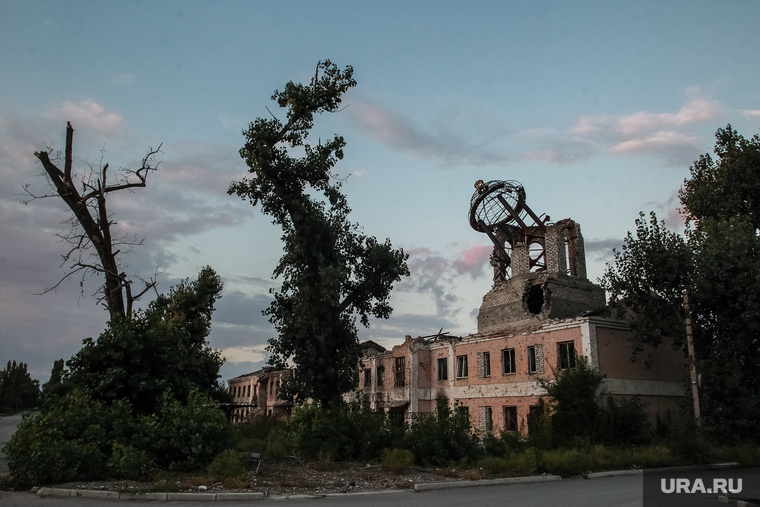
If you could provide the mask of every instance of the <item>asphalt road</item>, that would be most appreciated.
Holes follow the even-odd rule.
[[[508,506],[531,507],[561,506],[566,507],[608,506],[637,507],[643,506],[643,489],[641,476],[628,475],[588,480],[576,479],[544,483],[536,483],[429,491],[419,493],[405,492],[365,495],[348,495],[316,499],[295,499],[277,500],[269,499],[259,502],[246,502],[247,505],[286,507],[307,507],[316,503],[321,506],[352,507],[501,507]],[[62,506],[115,507],[126,502],[110,500],[94,500],[78,498],[41,498],[30,493],[0,492],[0,503],[5,507]],[[181,504],[185,506],[210,507],[217,505],[237,505],[243,502],[166,502],[166,504]],[[144,502],[128,501],[130,507],[143,506],[158,507],[165,502]],[[718,504],[714,498],[709,505]]]
[[[2,444],[8,441],[22,418],[22,414],[21,413],[9,416],[0,417],[0,448],[1,450]],[[9,471],[6,456],[0,449],[0,473],[5,473]]]

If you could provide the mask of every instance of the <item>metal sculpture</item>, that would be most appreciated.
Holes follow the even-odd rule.
[[[511,270],[512,258],[510,254],[518,244],[527,248],[528,261],[527,265],[528,271],[541,271],[546,269],[545,256],[545,244],[546,224],[549,220],[548,216],[542,218],[535,214],[527,204],[525,190],[519,182],[495,180],[485,183],[479,179],[475,184],[476,190],[471,199],[469,217],[470,225],[475,231],[486,233],[494,245],[490,263],[494,268],[494,281],[504,281]]]

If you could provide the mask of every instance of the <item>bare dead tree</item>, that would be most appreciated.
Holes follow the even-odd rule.
[[[81,287],[87,274],[104,274],[105,282],[96,294],[100,295],[99,300],[107,307],[111,318],[131,316],[133,303],[156,285],[155,276],[146,280],[140,279],[144,286],[135,295],[132,290],[132,282],[124,272],[120,272],[117,256],[125,246],[129,249],[143,243],[134,237],[113,235],[110,227],[114,224],[107,210],[107,194],[139,187],[145,187],[149,172],[157,170],[158,165],[151,165],[156,154],[160,151],[161,145],[156,149],[149,148],[138,170],[126,169],[113,185],[107,184],[108,163],[96,169],[89,165],[89,171],[81,176],[79,191],[72,175],[73,134],[74,130],[71,123],[67,122],[66,140],[63,171],[50,160],[51,148],[34,154],[41,161],[52,190],[48,195],[37,195],[31,192],[28,184],[23,187],[30,198],[25,204],[37,198],[60,197],[68,206],[74,215],[66,222],[71,226],[69,231],[58,235],[72,247],[64,257],[61,266],[68,264],[66,274],[53,286],[44,290],[43,294],[57,289],[62,282],[75,274],[82,274]]]

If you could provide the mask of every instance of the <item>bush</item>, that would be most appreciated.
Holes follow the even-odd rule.
[[[535,475],[539,468],[539,460],[535,449],[530,448],[519,454],[512,454],[507,457],[506,463],[507,469],[520,476],[528,476]]]
[[[143,417],[134,415],[129,400],[119,400],[108,406],[92,399],[83,391],[75,389],[66,395],[48,400],[42,413],[35,417],[25,416],[10,440],[4,447],[11,473],[19,486],[28,486],[82,480],[94,480],[106,478],[143,478],[153,473],[155,467],[187,471],[204,469],[219,452],[234,445],[234,435],[223,414],[207,396],[192,391],[187,405],[183,405],[166,392],[158,413]]]
[[[405,449],[394,449],[384,454],[381,464],[383,469],[395,474],[399,474],[410,468],[414,462],[414,455],[409,451]]]
[[[153,460],[145,451],[135,448],[130,445],[125,445],[118,442],[114,442],[112,447],[113,451],[107,463],[109,477],[123,479],[144,480],[150,478],[154,473],[156,468]]]
[[[247,473],[242,461],[238,452],[233,449],[226,449],[216,456],[208,467],[207,472],[216,480],[234,479],[239,478]]]
[[[571,450],[556,450],[546,451],[542,453],[542,468],[545,472],[566,477],[586,474],[592,468],[592,464],[588,453],[573,449]]]
[[[493,456],[488,456],[483,458],[477,462],[477,466],[485,471],[490,475],[494,475],[503,473],[507,471],[508,469],[507,459]]]
[[[383,449],[392,447],[394,429],[392,423],[385,414],[372,411],[368,403],[351,405],[341,404],[328,409],[316,404],[303,407],[295,412],[288,425],[288,430],[296,449],[306,457],[324,460],[371,459],[378,457]]]
[[[141,433],[134,438],[135,444],[151,453],[159,467],[170,470],[187,471],[204,470],[218,453],[236,445],[235,436],[223,412],[219,410],[210,398],[196,391],[191,391],[186,405],[172,398],[169,392],[164,393],[157,414],[152,414],[141,419]]]
[[[445,466],[452,462],[474,462],[484,454],[478,438],[472,433],[469,413],[460,403],[456,404],[453,412],[449,407],[447,398],[439,397],[437,401],[437,411],[435,417],[431,417],[412,424],[404,435],[402,447],[412,451],[417,462],[421,464],[429,463],[438,466]]]

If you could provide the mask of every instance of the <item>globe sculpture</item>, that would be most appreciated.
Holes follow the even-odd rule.
[[[529,271],[539,271],[545,268],[545,224],[549,219],[548,215],[543,220],[533,212],[526,202],[526,193],[522,185],[516,181],[493,180],[486,183],[479,179],[475,184],[476,190],[471,199],[469,217],[470,225],[474,230],[487,234],[494,245],[494,250],[491,256],[491,264],[494,268],[494,281],[505,280],[509,275],[512,261],[510,253],[517,244],[525,244],[529,250]]]

